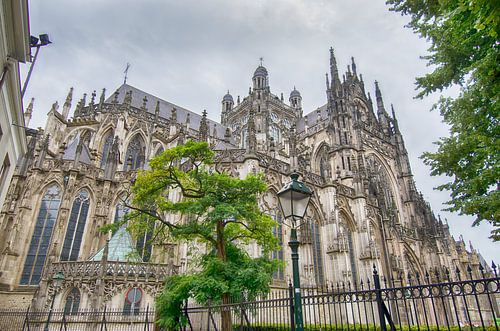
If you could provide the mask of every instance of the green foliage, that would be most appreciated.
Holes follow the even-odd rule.
[[[417,78],[417,86],[420,90],[419,98],[454,85],[460,86],[460,95],[455,98],[441,98],[434,108],[439,110],[444,120],[450,127],[450,136],[442,138],[436,143],[438,151],[425,153],[422,157],[425,163],[430,166],[432,175],[445,175],[451,178],[449,182],[438,187],[439,190],[449,190],[451,194],[448,210],[476,216],[474,226],[484,220],[490,222],[494,227],[491,238],[496,241],[500,239],[500,197],[499,193],[500,179],[500,108],[499,59],[500,1],[494,0],[387,0],[392,10],[410,16],[411,20],[408,26],[430,42],[429,55],[423,57],[434,70],[425,76]]]
[[[204,253],[193,256],[194,271],[189,274],[175,276],[166,280],[165,287],[157,302],[157,308],[159,312],[159,324],[168,329],[175,329],[186,322],[183,318],[181,309],[183,304],[189,297],[201,304],[214,303],[238,299],[243,291],[250,298],[268,291],[273,272],[278,269],[277,263],[269,259],[269,253],[277,247],[277,241],[271,230],[276,224],[272,218],[260,211],[257,201],[258,196],[268,190],[261,175],[250,175],[243,179],[235,178],[217,171],[213,160],[214,154],[206,143],[189,141],[184,145],[177,146],[164,152],[150,161],[151,170],[140,172],[132,189],[133,198],[132,211],[128,216],[129,226],[134,233],[143,233],[154,228],[156,240],[162,242],[166,240],[195,243]],[[245,252],[245,245],[256,243],[262,248],[262,257],[252,258]]]

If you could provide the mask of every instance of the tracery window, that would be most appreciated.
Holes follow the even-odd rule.
[[[72,315],[77,313],[79,309],[80,299],[80,292],[77,288],[73,288],[69,293],[66,299],[64,311],[65,315],[66,314]]]
[[[145,144],[143,138],[138,134],[136,134],[129,144],[127,149],[125,161],[126,161],[126,170],[135,170],[143,167],[145,160]]]
[[[279,249],[272,252],[272,259],[278,260],[282,264],[283,264],[284,260],[283,243],[283,225],[282,216],[280,212],[276,212],[270,215],[278,224],[277,226],[273,228],[273,234],[278,240]],[[273,278],[277,280],[284,280],[284,269],[282,265],[280,265],[277,271],[273,274]]]
[[[111,131],[105,136],[101,159],[100,168],[104,168],[106,164],[111,147],[113,143],[114,135],[112,131]]]
[[[144,262],[149,262],[151,258],[152,252],[152,244],[151,242],[153,234],[153,229],[149,229],[146,231],[138,237],[136,244],[136,249],[139,255]]]
[[[303,224],[300,228],[300,243],[310,245],[312,256],[314,278],[316,282],[316,285],[321,286],[324,282],[324,273],[322,257],[321,239],[321,235],[320,233],[321,229],[320,224],[316,221],[309,217],[306,217]]]
[[[126,315],[137,315],[139,312],[141,302],[143,297],[143,290],[137,287],[134,287],[129,289],[126,293],[124,303],[123,313]]]
[[[57,185],[52,185],[47,190],[44,196],[43,196],[36,221],[34,232],[33,232],[20,283],[22,285],[35,285],[39,283],[41,276],[51,238],[53,230],[59,210],[61,199],[61,191]]]
[[[89,209],[90,202],[89,193],[85,190],[81,190],[77,195],[73,203],[68,223],[65,237],[60,258],[61,261],[76,261],[79,253]]]

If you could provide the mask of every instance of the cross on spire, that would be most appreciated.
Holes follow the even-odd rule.
[[[128,62],[126,65],[126,69],[124,71],[124,84],[126,84],[127,80],[128,71],[131,65]]]

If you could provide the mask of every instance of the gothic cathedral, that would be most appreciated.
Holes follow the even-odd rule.
[[[301,282],[304,286],[322,286],[336,282],[353,284],[371,276],[373,264],[385,275],[392,276],[410,272],[423,274],[428,270],[480,264],[480,257],[474,249],[467,251],[463,240],[452,239],[447,225],[435,217],[429,205],[415,187],[407,152],[393,108],[387,110],[377,81],[373,101],[353,60],[341,80],[334,55],[330,48],[330,73],[326,77],[326,104],[313,111],[303,111],[301,93],[294,87],[287,100],[271,92],[268,70],[260,64],[254,72],[248,96],[235,98],[228,93],[223,97],[220,123],[208,119],[205,111],[201,115],[124,84],[106,98],[104,89],[99,98],[95,91],[87,98],[85,94],[73,109],[73,92],[71,88],[62,107],[55,103],[49,113],[45,129],[27,130],[30,137],[27,153],[19,161],[0,215],[0,308],[48,307],[53,297],[55,308],[73,310],[105,307],[128,310],[152,305],[165,277],[188,271],[190,263],[187,243],[150,244],[151,232],[136,239],[123,228],[112,234],[100,232],[98,228],[123,217],[128,212],[123,202],[138,169],[147,169],[149,159],[165,150],[191,139],[207,141],[217,155],[217,166],[240,178],[251,172],[263,172],[270,190],[260,199],[261,207],[279,222],[275,232],[282,247],[273,257],[287,262],[291,253],[288,246],[289,228],[282,225],[276,194],[287,181],[292,170],[297,170],[314,194],[303,225],[299,230]],[[275,275],[274,287],[285,287],[292,274],[289,262]],[[52,283],[53,275],[64,274],[64,283],[57,290]],[[25,114],[28,124],[33,107],[31,103]],[[135,301],[125,300],[132,293]],[[260,254],[256,246],[251,254]]]

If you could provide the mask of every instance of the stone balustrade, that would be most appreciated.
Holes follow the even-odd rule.
[[[50,280],[56,274],[60,272],[64,274],[65,279],[90,279],[97,278],[102,279],[125,280],[139,280],[147,282],[161,282],[167,277],[178,273],[178,266],[167,264],[162,264],[139,262],[103,261],[72,261],[70,262],[55,262],[50,265],[47,276]]]

